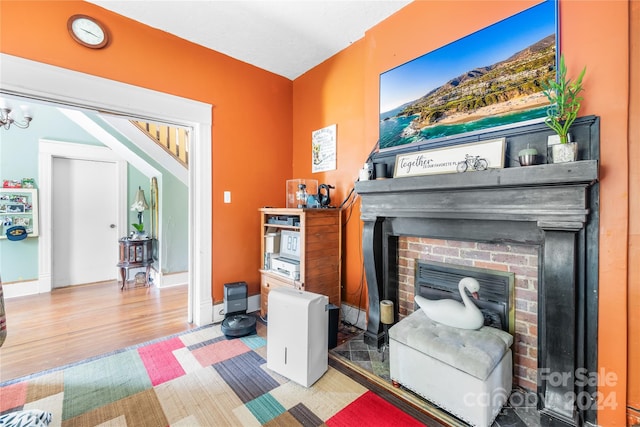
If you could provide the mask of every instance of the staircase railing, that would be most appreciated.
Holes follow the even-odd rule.
[[[188,167],[189,139],[189,133],[188,129],[177,127],[173,127],[166,125],[132,120],[131,122],[170,154],[178,161],[186,167]]]

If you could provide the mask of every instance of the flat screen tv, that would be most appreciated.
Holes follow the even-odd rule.
[[[414,144],[436,143],[463,134],[525,121],[542,120],[549,102],[542,92],[541,81],[555,78],[558,32],[556,0],[546,0],[530,8],[388,71],[380,75],[380,110],[379,147],[381,151]]]

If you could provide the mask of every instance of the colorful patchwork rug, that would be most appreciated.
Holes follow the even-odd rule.
[[[425,425],[332,366],[312,387],[306,388],[266,368],[266,339],[258,334],[229,340],[222,333],[219,325],[211,325],[56,369],[0,384],[0,414],[37,409],[53,414],[50,426],[158,427],[171,426],[257,426],[262,425],[285,426],[414,426]]]

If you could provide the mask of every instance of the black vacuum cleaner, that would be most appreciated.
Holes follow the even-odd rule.
[[[236,282],[224,284],[224,308],[225,318],[222,322],[221,326],[221,330],[226,337],[231,338],[240,337],[256,333],[256,317],[246,314],[247,308],[247,282]]]

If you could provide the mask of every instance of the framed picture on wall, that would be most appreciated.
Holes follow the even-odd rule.
[[[555,78],[558,33],[557,0],[546,0],[530,8],[388,71],[380,75],[379,146],[381,151],[409,145],[437,144],[454,136],[531,120],[543,121],[549,101],[543,93],[540,82]]]
[[[335,170],[336,168],[336,159],[337,155],[336,148],[336,124],[334,124],[312,132],[312,173]]]

